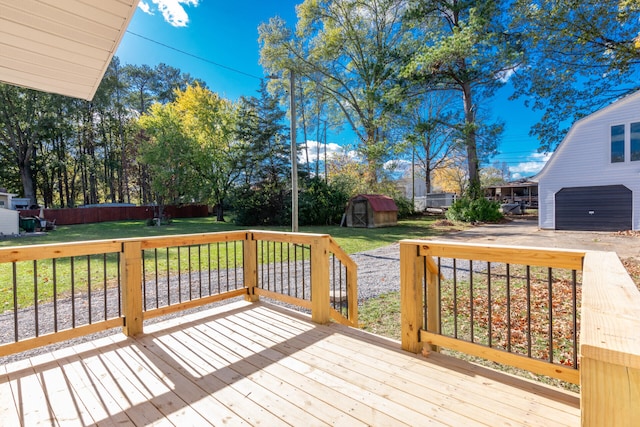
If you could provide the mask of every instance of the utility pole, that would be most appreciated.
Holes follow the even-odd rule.
[[[292,232],[298,232],[298,189],[297,158],[296,135],[296,111],[295,88],[295,78],[294,71],[290,69],[290,125],[291,147],[291,164],[292,162],[291,170],[292,192]]]

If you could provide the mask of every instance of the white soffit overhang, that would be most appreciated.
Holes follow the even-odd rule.
[[[136,9],[139,0],[0,0],[0,81],[29,88],[88,100],[92,99]]]

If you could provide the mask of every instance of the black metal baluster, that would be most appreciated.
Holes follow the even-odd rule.
[[[553,364],[553,298],[552,288],[553,284],[552,268],[548,267],[548,299],[549,321],[549,328],[548,332],[549,336],[549,362]]]
[[[225,252],[226,278],[226,291],[228,292],[230,288],[229,285],[229,255],[228,242],[225,242]]]
[[[70,257],[71,279],[71,299],[72,321],[72,328],[75,328],[76,324],[75,313],[75,268],[74,256]]]
[[[280,288],[280,293],[284,294],[284,268],[283,261],[284,263],[283,256],[283,242],[280,242]]]
[[[209,295],[212,295],[212,286],[211,267],[211,243],[207,243],[208,255],[208,283]]]
[[[234,289],[238,289],[239,285],[238,280],[238,275],[237,277],[238,271],[238,261],[237,252],[238,242],[234,240]]]
[[[493,330],[492,323],[492,301],[491,278],[491,262],[487,262],[487,283],[488,305],[488,346],[492,348],[492,328]]]
[[[456,260],[454,257],[453,262],[453,300],[454,306],[453,304],[454,314],[454,336],[457,340],[458,336],[458,326],[457,303],[457,269]]]
[[[470,290],[469,288],[470,296],[470,341],[474,343],[474,307],[473,300],[474,296],[473,287],[473,261],[469,259],[469,282]]]
[[[34,284],[34,312],[35,320],[34,318],[35,336],[38,337],[39,335],[39,320],[38,307],[39,309],[38,300],[38,290],[37,267],[37,261],[33,260]]]
[[[179,245],[177,248],[177,259],[178,279],[178,303],[182,303],[181,278],[182,277],[181,270],[181,248]]]
[[[201,255],[202,257],[201,250],[201,245],[198,245],[198,265],[199,285],[199,296],[201,299],[203,295],[202,290],[202,262]]]
[[[14,339],[17,343],[19,339],[18,314],[18,303],[17,292],[18,294],[17,285],[17,267],[16,262],[12,262],[13,278],[13,290],[12,288],[13,294],[13,308],[14,314],[13,312],[14,320]]]
[[[57,259],[54,258],[52,261],[53,273],[53,300],[54,322],[54,332],[58,332],[58,326],[57,303]]]
[[[189,300],[190,302],[193,298],[192,291],[193,286],[192,279],[192,256],[191,251],[192,247],[190,245],[186,248],[188,248],[187,258],[188,264],[188,281],[189,288],[188,290]]]
[[[438,312],[439,310],[438,316],[439,322],[437,326],[437,333],[442,335],[442,306],[440,302],[442,301],[442,288],[441,290],[442,282],[442,274],[441,257],[438,257],[438,275],[437,279],[438,285]],[[426,263],[426,257],[425,260]],[[426,301],[426,296],[425,299]]]
[[[220,242],[216,242],[217,262],[217,278],[218,294],[222,293],[221,292],[221,276],[220,278],[221,270],[220,249]]]
[[[169,247],[167,247],[166,250],[166,265],[167,287],[167,306],[171,306],[171,296],[170,275],[170,264]]]
[[[106,321],[108,318],[108,300],[107,296],[108,292],[107,285],[107,255],[105,252],[103,255],[103,292],[104,302],[103,300],[104,308],[104,320]]]
[[[530,266],[527,266],[526,269],[527,294],[527,344],[528,350],[527,354],[530,358],[532,355],[532,342],[531,319],[532,321],[531,314],[531,283]]]
[[[92,325],[92,300],[91,277],[91,264],[90,255],[87,255],[87,289],[88,297],[87,295],[88,307],[88,323]]]
[[[159,282],[158,261],[158,252],[157,248],[154,248],[154,256],[155,288],[155,294],[156,308],[159,308]]]
[[[510,264],[506,264],[506,296],[507,300],[506,305],[507,314],[506,312],[507,323],[506,327],[507,331],[507,351],[511,353],[511,292],[511,283],[510,268]]]
[[[117,261],[117,280],[118,286],[117,284],[118,308],[118,317],[122,317],[122,308],[121,287],[122,282],[121,279],[121,269],[119,268],[121,260],[121,252],[116,253]],[[55,278],[55,273],[54,276]]]

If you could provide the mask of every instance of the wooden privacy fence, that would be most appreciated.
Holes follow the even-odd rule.
[[[243,296],[252,302],[263,296],[309,310],[314,321],[322,324],[332,319],[350,325],[357,325],[357,276],[355,264],[328,235],[255,231],[238,231],[174,236],[0,248],[0,356],[22,351],[115,327],[122,327],[125,334],[134,335],[143,332],[143,320],[231,298]]]
[[[157,213],[157,206],[147,205],[149,206],[101,206],[77,208],[44,209],[42,213],[45,219],[58,225],[66,225],[95,223],[111,221],[134,220],[144,220],[153,218]],[[205,205],[187,205],[179,206],[172,205],[164,207],[164,214],[170,218],[181,218],[204,217],[208,216],[208,207]],[[26,217],[40,216],[40,209],[27,209],[19,211],[21,216]]]
[[[435,352],[443,347],[581,385],[581,420],[584,426],[615,425],[632,426],[640,416],[640,295],[615,253],[495,246],[415,240],[405,240],[400,242],[402,348],[418,353],[427,345]]]

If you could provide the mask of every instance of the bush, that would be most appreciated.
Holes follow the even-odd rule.
[[[500,204],[494,201],[491,201],[484,198],[472,198],[465,196],[456,200],[447,211],[446,216],[449,220],[468,222],[496,222],[504,217],[500,211]]]
[[[282,225],[291,224],[290,211],[290,194],[288,194],[282,189],[272,184],[268,184],[264,186],[257,188],[246,186],[238,188],[234,194],[232,203],[235,214],[234,220],[236,224],[246,226],[271,225]]]
[[[328,184],[322,179],[316,177],[310,179],[304,183],[304,187],[299,195],[299,225],[322,225],[339,224],[343,215],[348,198],[348,194],[336,185]]]
[[[398,219],[408,218],[416,214],[412,201],[407,198],[403,196],[395,196],[394,201],[398,209]]]

